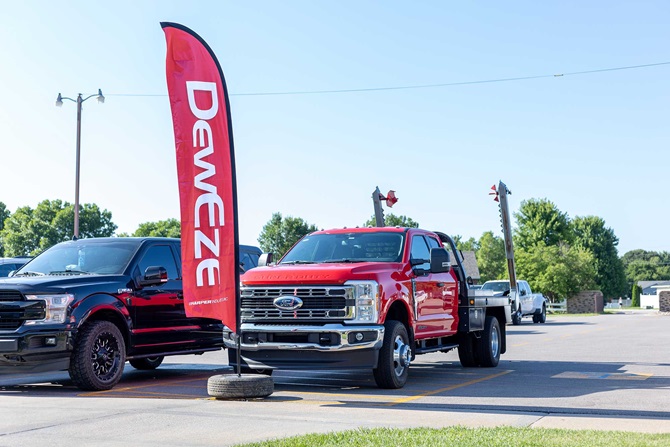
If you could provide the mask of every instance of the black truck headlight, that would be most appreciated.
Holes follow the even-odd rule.
[[[26,300],[40,300],[44,302],[45,306],[45,318],[37,320],[26,320],[23,324],[28,325],[55,324],[65,322],[67,313],[68,306],[74,301],[74,296],[71,294],[60,294],[56,295],[26,295]]]

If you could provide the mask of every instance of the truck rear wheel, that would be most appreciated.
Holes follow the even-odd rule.
[[[71,358],[69,372],[71,379],[78,388],[88,391],[99,391],[112,389],[119,381],[123,372],[125,361],[125,346],[123,337],[120,331],[113,323],[106,321],[93,321],[84,325],[79,334]]]
[[[487,316],[485,320],[484,331],[483,329],[481,337],[477,342],[479,354],[480,365],[484,367],[494,367],[498,365],[501,352],[501,332],[499,323],[496,317],[492,316]]]
[[[477,341],[472,333],[466,333],[461,335],[461,337],[458,348],[458,353],[460,362],[463,367],[475,367],[479,366],[478,352],[476,348],[476,341]]]
[[[402,388],[407,381],[412,354],[408,333],[406,327],[400,321],[394,320],[388,320],[385,324],[385,331],[383,344],[379,354],[378,363],[377,367],[373,371],[376,384],[381,388],[390,389],[395,389]]]
[[[542,324],[546,322],[546,305],[543,304],[541,314],[539,315],[538,322]]]
[[[151,357],[129,360],[129,362],[135,369],[142,370],[153,370],[157,368],[163,362],[164,358],[163,356],[157,356],[155,357]]]

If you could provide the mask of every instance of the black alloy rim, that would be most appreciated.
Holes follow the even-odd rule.
[[[119,368],[121,355],[118,340],[110,333],[101,333],[96,339],[94,343],[91,355],[91,359],[93,371],[96,377],[103,382],[112,380]]]

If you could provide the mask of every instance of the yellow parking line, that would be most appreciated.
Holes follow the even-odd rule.
[[[168,386],[185,383],[197,381],[201,381],[205,378],[200,377],[199,378],[177,379],[169,381],[164,382],[162,381],[159,383],[154,382],[141,385],[124,387],[116,387],[112,389],[104,391],[100,391],[90,392],[78,394],[78,396],[83,397],[91,397],[102,396],[100,395],[115,393],[132,392],[139,389],[148,388],[159,386]]]
[[[345,397],[349,398],[356,397],[354,398],[373,399],[388,399],[388,396],[382,395],[370,395],[351,393],[338,393],[316,392],[306,392],[300,391],[296,392],[292,391],[288,394],[307,395],[319,396],[338,397]]]
[[[204,396],[189,394],[167,393],[162,392],[158,392],[138,391],[139,392],[122,393],[117,396],[107,395],[107,397],[137,398],[142,398],[173,399],[178,398],[187,400],[188,399],[200,399],[204,397]]]
[[[513,371],[511,370],[506,370],[499,373],[483,377],[459,384],[420,394],[399,399],[388,403],[384,406],[392,406],[420,399],[424,397],[441,393],[463,387],[471,385],[488,380],[490,380],[507,374]]]

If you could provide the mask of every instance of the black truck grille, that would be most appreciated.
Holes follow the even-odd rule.
[[[26,319],[38,317],[44,318],[44,305],[43,301],[28,302],[20,292],[15,290],[0,290],[0,330],[14,330],[20,327]]]
[[[314,287],[287,287],[246,287],[241,290],[241,316],[243,321],[270,320],[340,320],[352,317],[355,302],[352,298],[352,289],[348,287],[330,287],[326,286]],[[275,298],[284,297],[296,297],[302,300],[302,305],[294,310],[286,310],[280,309],[274,305]]]

